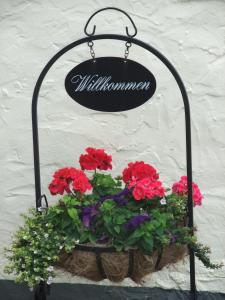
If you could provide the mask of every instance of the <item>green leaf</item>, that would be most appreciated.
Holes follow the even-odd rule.
[[[163,228],[161,227],[160,227],[155,230],[155,231],[158,236],[162,236],[164,232]]]
[[[103,218],[104,222],[107,223],[111,222],[111,217],[107,215],[104,215]]]
[[[66,195],[63,197],[63,201],[66,205],[69,204],[70,204],[72,198],[70,197],[72,196]]]
[[[96,237],[91,233],[89,233],[88,237],[91,243],[95,243],[96,241]]]
[[[120,228],[117,224],[114,228],[114,230],[117,231],[115,232],[119,234],[120,232]]]
[[[140,238],[137,238],[129,237],[126,243],[129,247],[130,246],[136,245],[139,239]]]
[[[65,218],[63,218],[61,222],[62,229],[64,229],[69,226],[71,225],[71,219]]]
[[[124,216],[123,215],[119,215],[114,218],[114,222],[119,225],[123,224],[123,222],[124,224],[126,220]]]
[[[132,238],[133,237],[137,238],[138,236],[138,238],[143,236],[144,234],[144,232],[140,229],[137,230],[132,234]]]
[[[78,216],[77,211],[75,208],[68,208],[67,211],[69,215],[73,220],[77,220]]]
[[[69,204],[72,205],[80,205],[81,202],[79,202],[81,201],[75,198],[71,198]],[[85,204],[85,201],[84,202]],[[89,202],[88,203],[89,205]]]
[[[113,237],[115,233],[114,232],[113,228],[111,228],[111,224],[108,226],[106,226],[108,232],[109,232]]]
[[[113,200],[108,200],[104,201],[104,202],[101,206],[101,210],[104,211],[104,210],[109,211],[110,211],[115,204]]]
[[[146,251],[148,252],[152,252],[153,248],[153,242],[152,238],[146,237],[144,237],[144,246]]]
[[[81,244],[85,242],[89,239],[89,231],[83,231],[81,234],[80,238],[80,242]]]

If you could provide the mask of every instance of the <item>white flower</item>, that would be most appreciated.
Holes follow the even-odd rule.
[[[61,250],[63,247],[63,245],[60,245],[59,249]]]
[[[38,253],[37,250],[34,250],[34,254],[37,254]]]
[[[75,242],[76,244],[80,244],[78,243],[81,241],[77,240]]]
[[[160,204],[162,205],[166,205],[167,203],[166,199],[164,198],[160,200]]]
[[[47,222],[45,226],[48,227],[48,223]]]
[[[48,272],[53,272],[54,268],[53,266],[49,266],[47,269]]]
[[[20,267],[25,268],[25,264],[21,264],[23,265]]]
[[[53,277],[51,276],[49,276],[47,282],[48,286],[49,285],[52,283],[53,279]]]
[[[48,260],[51,260],[51,257],[47,257]]]
[[[46,233],[44,236],[46,239],[50,236]]]

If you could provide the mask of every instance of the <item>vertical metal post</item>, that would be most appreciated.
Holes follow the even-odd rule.
[[[40,171],[40,167],[39,150],[39,146],[38,127],[38,122],[37,109],[37,105],[38,91],[36,86],[33,94],[32,107],[32,122],[33,142],[33,148],[34,166],[35,186],[35,194],[36,204],[36,208],[38,208],[40,204],[39,205],[39,200],[41,197],[41,188]]]
[[[188,225],[192,230],[192,234],[194,234],[193,227],[194,223],[193,212],[193,205],[192,184],[192,161],[191,140],[191,129],[190,110],[188,98],[185,88],[183,91],[183,89],[181,90],[182,96],[186,104],[185,107],[185,116],[186,138],[186,158],[188,185],[188,201],[187,205],[188,211]],[[193,249],[189,247],[190,269],[190,280],[191,294],[191,298],[192,300],[196,300],[197,298],[196,284],[195,273],[195,257]]]

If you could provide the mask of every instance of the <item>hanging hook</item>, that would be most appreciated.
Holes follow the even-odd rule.
[[[37,204],[37,211],[42,212],[46,210],[44,209],[48,209],[48,203],[47,198],[45,194],[44,194],[38,199]],[[43,206],[42,205],[42,199],[44,199],[45,203],[45,207]]]
[[[93,29],[91,33],[89,33],[87,32],[87,28],[92,18],[98,13],[105,10],[115,10],[121,12],[128,17],[128,18],[133,26],[134,30],[134,34],[130,34],[127,25],[126,28],[126,33],[129,38],[133,38],[137,34],[137,30],[136,26],[133,21],[131,17],[124,11],[118,8],[112,7],[107,7],[99,10],[92,14],[90,18],[88,20],[84,28],[84,31],[86,35],[90,37],[94,35],[96,30],[96,25],[93,26]]]

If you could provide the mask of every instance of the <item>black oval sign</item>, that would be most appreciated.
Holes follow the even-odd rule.
[[[67,92],[75,101],[83,106],[94,110],[112,112],[124,111],[135,108],[143,104],[152,97],[156,89],[156,81],[154,75],[146,68],[140,64],[134,61],[117,57],[101,57],[94,60],[92,59],[85,61],[78,65],[69,72],[65,80],[65,87]]]

